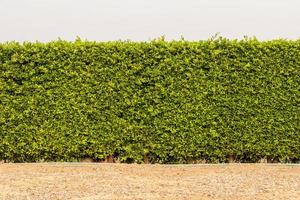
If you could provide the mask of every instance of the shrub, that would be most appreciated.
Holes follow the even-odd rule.
[[[116,41],[112,42],[93,42],[77,40],[73,42],[59,41],[44,43],[25,43],[21,44],[14,42],[0,44],[0,158],[14,162],[55,161],[76,161],[88,156],[98,161],[112,155],[124,162],[143,162],[144,157],[149,157],[151,162],[168,163],[185,163],[198,160],[205,160],[209,162],[225,162],[232,156],[237,160],[243,162],[256,162],[261,158],[278,159],[282,162],[294,162],[300,160],[300,76],[300,41],[277,40],[261,42],[255,39],[233,40],[220,38],[211,40],[191,42],[186,40],[168,42],[160,39],[149,42]]]

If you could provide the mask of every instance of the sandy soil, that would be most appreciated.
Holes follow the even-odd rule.
[[[300,165],[242,164],[204,165],[158,165],[114,164],[76,163],[42,163],[38,164],[0,164],[0,200],[44,200],[55,200],[59,199],[63,200],[70,199],[74,200],[119,199],[174,199],[229,200],[248,200],[259,199],[263,200],[272,199],[300,200]]]

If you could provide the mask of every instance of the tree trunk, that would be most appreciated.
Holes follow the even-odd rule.
[[[233,155],[229,155],[228,158],[229,163],[235,163],[235,157]]]
[[[144,164],[149,164],[150,163],[149,158],[147,155],[144,155]]]
[[[114,161],[113,156],[111,155],[109,156],[107,156],[105,160],[106,163],[113,163]]]

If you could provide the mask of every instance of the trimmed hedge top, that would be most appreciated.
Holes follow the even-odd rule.
[[[59,41],[44,43],[20,43],[11,42],[0,45],[0,159],[16,162],[51,161],[70,161],[90,157],[96,160],[101,160],[113,155],[117,159],[126,162],[142,162],[146,156],[151,162],[170,163],[183,163],[199,160],[205,160],[209,162],[226,162],[230,156],[241,162],[255,162],[262,158],[274,159],[283,162],[299,162],[300,155],[300,41],[277,40],[262,42],[255,39],[233,40],[219,38],[211,40],[191,42],[187,41],[177,41],[167,42],[161,39],[148,42],[117,41],[113,42],[93,42],[77,40],[73,42]]]

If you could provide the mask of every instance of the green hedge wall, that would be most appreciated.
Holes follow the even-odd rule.
[[[0,159],[14,162],[73,161],[88,157],[100,161],[111,155],[121,162],[143,162],[146,157],[152,162],[163,163],[185,163],[204,160],[208,162],[227,162],[230,157],[242,162],[255,162],[262,158],[277,160],[281,162],[300,162],[300,40],[293,41],[285,40],[259,41],[255,39],[232,40],[217,38],[204,41],[177,41],[167,42],[162,39],[146,42],[117,41],[111,42],[94,42],[77,40],[73,42],[59,41],[44,43],[23,43],[9,42],[0,45]]]

